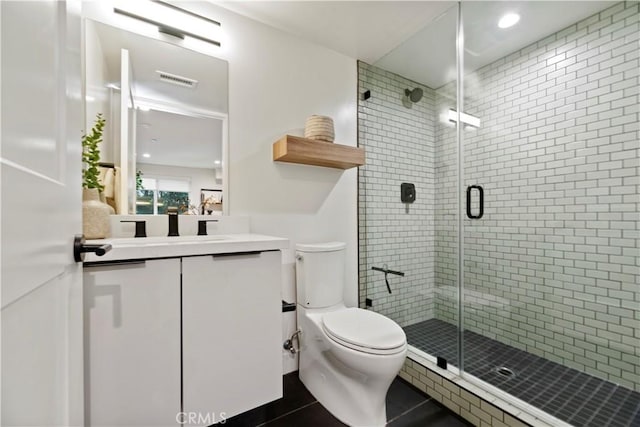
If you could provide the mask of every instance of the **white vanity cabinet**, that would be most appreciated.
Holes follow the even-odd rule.
[[[85,266],[83,275],[84,285],[85,329],[85,364],[86,426],[177,426],[176,417],[181,408],[180,345],[180,258],[155,260],[127,261],[118,265],[110,264]]]
[[[222,415],[227,418],[276,399],[282,397],[281,318],[281,252],[269,251],[214,255],[183,258],[182,284],[183,382],[183,393],[184,412],[215,415],[217,422]]]
[[[85,376],[85,424],[89,427],[158,427],[210,425],[282,397],[281,250],[289,247],[288,239],[247,233],[222,236],[198,236],[115,239],[92,242],[112,244],[112,250],[103,256],[87,255],[84,266]]]

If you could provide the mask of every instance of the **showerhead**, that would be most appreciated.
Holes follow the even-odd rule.
[[[405,94],[412,102],[416,103],[421,100],[421,99],[423,95],[423,90],[420,88],[416,88],[412,90],[410,89],[405,89]]]

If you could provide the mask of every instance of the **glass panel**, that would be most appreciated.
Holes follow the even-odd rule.
[[[464,113],[480,121],[463,120],[464,189],[477,185],[484,193],[483,217],[464,220],[464,276],[463,337],[465,377],[475,377],[575,426],[633,425],[640,422],[640,389],[639,326],[638,213],[638,2],[463,2],[462,9],[465,37]],[[471,217],[481,213],[479,189],[471,190]],[[517,12],[521,19],[511,27],[499,26],[500,17]]]
[[[158,181],[158,188],[159,190],[179,192],[190,192],[190,184],[188,180],[170,179],[159,178]]]
[[[455,159],[457,155],[455,126],[447,120],[446,111],[456,106],[456,29],[457,7],[444,3],[436,3],[431,8],[439,8],[430,24],[373,64],[359,62],[359,88],[360,98],[358,106],[359,144],[367,151],[367,164],[359,169],[359,219],[360,305],[376,311],[392,319],[404,328],[411,350],[425,357],[441,356],[453,365],[457,364],[457,232],[458,208],[455,193],[457,174]],[[444,159],[454,159],[453,165],[444,165]],[[411,197],[411,184],[415,190],[415,197]],[[394,270],[385,274],[384,270]]]
[[[168,207],[177,207],[180,214],[182,214],[188,211],[189,201],[189,192],[163,191],[158,191],[157,208],[157,214],[167,214]]]
[[[158,40],[153,35],[149,37],[89,19],[84,19],[85,62],[84,85],[87,91],[86,116],[91,125],[97,111],[106,114],[107,125],[102,146],[103,161],[129,167],[123,173],[123,187],[119,191],[128,194],[127,204],[131,209],[135,187],[134,172],[139,171],[146,175],[191,177],[191,181],[199,184],[192,195],[192,203],[198,206],[200,188],[217,188],[226,192],[228,185],[225,179],[229,162],[222,155],[228,153],[227,123],[228,105],[228,63],[194,46],[195,50],[177,45],[170,40]],[[121,48],[129,52],[130,69],[125,66],[134,93],[133,102],[123,102],[130,108],[121,114],[120,90],[105,88],[115,83],[126,91],[122,81],[113,81],[113,76],[107,76],[104,70],[121,70]],[[176,64],[180,64],[180,74],[199,83],[189,90],[181,90],[158,81],[158,70],[176,71]],[[101,16],[103,12],[97,2],[83,2],[83,9],[87,9],[86,16]],[[124,126],[128,138],[120,138],[120,129]],[[180,189],[167,188],[172,191],[184,191]],[[132,158],[134,153],[138,155],[137,159]]]
[[[136,210],[136,214],[154,214],[154,190],[137,190]]]
[[[146,178],[142,177],[142,185],[143,189],[151,190],[155,190],[156,188],[157,183],[156,179],[152,178]]]

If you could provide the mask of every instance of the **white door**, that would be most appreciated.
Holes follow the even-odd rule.
[[[81,232],[81,133],[82,129],[80,63],[80,2],[76,0],[61,1],[0,1],[1,105],[0,117],[1,141],[0,149],[1,219],[0,237],[1,285],[1,426],[58,426],[83,424],[82,303],[81,265],[74,262],[72,254],[73,236]]]

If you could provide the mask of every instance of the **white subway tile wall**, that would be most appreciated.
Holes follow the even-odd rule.
[[[368,100],[360,99],[358,109],[359,145],[366,148],[366,165],[359,169],[359,240],[360,302],[363,307],[365,298],[373,299],[373,309],[392,318],[402,326],[433,318],[433,300],[435,247],[434,196],[435,173],[433,167],[434,153],[435,124],[432,118],[434,113],[434,90],[409,80],[359,61],[359,96],[369,89],[371,96]],[[400,198],[400,185],[405,182],[414,184],[416,189],[415,203],[403,204]],[[371,270],[373,266],[382,267],[386,264],[389,269],[406,273],[404,277],[388,275],[392,293],[388,294],[383,273]],[[405,98],[405,90],[417,87],[424,91],[422,99],[415,104]]]
[[[640,391],[640,284],[639,221],[640,217],[639,104],[639,2],[622,2],[465,76],[465,112],[480,118],[481,127],[464,131],[464,185],[482,185],[485,193],[484,216],[481,220],[465,220],[464,311],[465,328],[532,353]],[[434,317],[457,324],[457,255],[456,144],[455,126],[440,118],[455,107],[455,81],[435,90],[421,86],[426,95],[409,110],[401,104],[404,88],[420,86],[375,67],[360,63],[360,93],[369,88],[373,97],[359,103],[359,139],[367,151],[367,165],[359,172],[360,294],[363,307],[365,296],[374,300],[374,309],[405,325]],[[370,271],[371,266],[384,263],[408,273],[405,279],[396,280],[398,294],[387,295],[382,274]],[[407,214],[399,200],[399,184],[417,179],[418,198]]]

